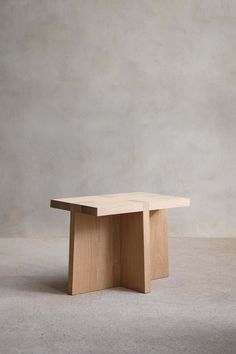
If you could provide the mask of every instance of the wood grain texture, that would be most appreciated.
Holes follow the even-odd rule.
[[[72,295],[79,293],[84,293],[116,286],[119,286],[120,282],[120,248],[119,225],[119,216],[107,216],[98,218],[98,217],[75,212],[71,212],[71,218],[70,241],[69,266],[69,278],[68,293]]]
[[[130,213],[143,211],[143,203],[149,203],[149,210],[153,210],[173,208],[189,206],[191,201],[187,198],[163,195],[153,193],[135,192],[133,193],[129,193],[113,194],[93,196],[83,197],[79,197],[56,199],[51,200],[51,207],[71,211],[72,209],[81,213],[99,216],[112,215]]]
[[[150,242],[151,264],[151,279],[156,279],[161,278],[168,277],[169,272],[168,268],[168,241],[167,218],[167,210],[159,210],[155,211],[150,211]]]
[[[61,209],[70,210],[71,214],[70,231],[69,276],[68,294],[83,293],[118,286],[122,286],[145,293],[150,291],[150,280],[168,276],[168,258],[167,209],[173,207],[189,206],[189,199],[139,192],[141,193],[126,193],[87,197],[57,199],[51,201],[51,206]]]
[[[148,210],[145,209],[144,213],[141,212],[121,215],[120,221],[121,253],[121,286],[144,293],[150,292],[150,248],[149,239],[150,235],[149,230],[149,219]]]
[[[144,283],[145,285],[144,292],[147,293],[151,291],[151,270],[150,249],[150,217],[149,206],[148,202],[144,202],[143,205],[143,238],[144,258]]]

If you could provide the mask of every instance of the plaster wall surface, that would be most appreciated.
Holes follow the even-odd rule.
[[[178,236],[236,237],[235,201],[236,155],[236,2],[232,0],[184,0],[130,0],[67,0],[5,0],[0,2],[0,237],[60,236],[68,233],[68,214],[49,208],[49,199],[57,197],[136,191],[146,191],[191,197],[191,209],[170,211],[170,234]]]

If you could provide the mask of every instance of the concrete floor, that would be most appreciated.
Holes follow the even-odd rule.
[[[54,238],[52,239],[0,239],[0,354],[7,354],[47,354],[120,353],[165,353],[236,354],[236,239],[174,239],[170,239],[171,274],[169,278],[152,282],[152,293],[146,295],[120,288],[116,288],[72,297],[65,294],[67,273],[68,240],[64,238]]]

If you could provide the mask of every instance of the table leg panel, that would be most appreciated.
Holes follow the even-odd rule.
[[[168,277],[169,272],[168,259],[168,239],[167,216],[167,210],[162,210],[150,211],[150,242],[151,248],[150,246],[151,262],[151,279],[157,279],[161,278]]]
[[[149,228],[149,213],[147,209],[146,211],[121,215],[120,235],[121,239],[121,286],[145,293],[150,292],[150,246],[149,241],[150,237]]]
[[[120,219],[119,215],[99,217],[80,213],[71,212],[70,240],[69,269],[69,283],[68,290],[69,294],[84,293],[120,285],[120,227]]]

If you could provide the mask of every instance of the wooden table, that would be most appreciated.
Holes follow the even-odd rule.
[[[138,192],[132,193],[112,194],[95,196],[55,199],[51,200],[51,207],[70,211],[70,236],[68,293],[72,295],[80,293],[84,293],[112,287],[121,286],[141,292],[146,293],[150,292],[151,280],[168,277],[168,249],[167,226],[167,209],[190,206],[190,200],[185,198],[149,193]]]

